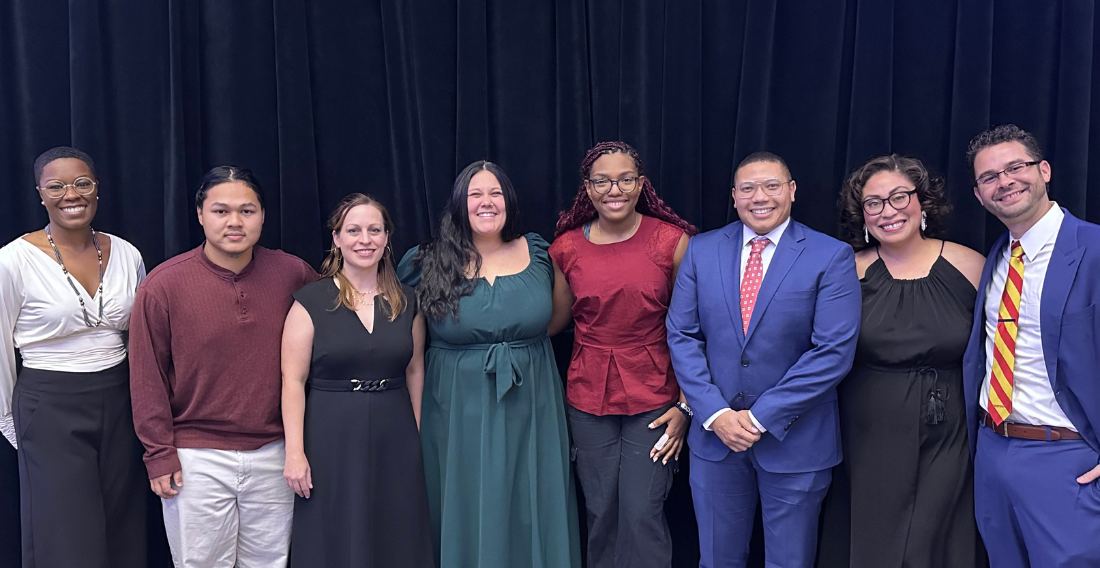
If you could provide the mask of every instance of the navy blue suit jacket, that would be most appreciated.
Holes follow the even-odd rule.
[[[702,423],[721,408],[748,409],[767,431],[751,449],[762,469],[776,473],[802,473],[827,469],[842,461],[835,385],[851,370],[861,318],[861,294],[851,247],[792,220],[780,239],[762,283],[747,333],[743,331],[740,303],[740,274],[743,228],[741,221],[692,238],[679,270],[667,318],[668,339],[677,380],[695,414],[687,437],[693,455],[715,462],[724,459],[731,450],[714,433],[703,429]]]
[[[1040,320],[1042,344],[1048,379],[1060,407],[1091,448],[1100,454],[1100,441],[1095,428],[1100,422],[1100,323],[1095,311],[1100,297],[1100,226],[1077,219],[1063,208],[1065,214],[1046,273],[1040,304]],[[985,320],[986,294],[993,270],[1008,242],[1007,231],[993,246],[988,256],[979,286],[971,334],[964,360],[964,391],[966,402],[970,448],[973,456],[977,431],[983,410],[979,406],[979,397],[986,373]],[[1024,266],[1025,279],[1031,277]]]

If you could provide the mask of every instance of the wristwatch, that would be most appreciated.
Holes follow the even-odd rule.
[[[693,417],[693,412],[691,408],[687,404],[683,402],[677,401],[674,406],[684,414],[690,421]]]

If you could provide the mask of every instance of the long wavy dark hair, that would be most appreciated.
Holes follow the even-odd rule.
[[[342,199],[335,207],[328,220],[328,226],[334,234],[342,230],[344,222],[349,211],[358,205],[370,205],[376,207],[381,214],[388,240],[382,256],[378,261],[377,274],[378,289],[384,299],[384,312],[392,323],[408,304],[396,274],[396,264],[393,257],[391,242],[394,230],[394,225],[387,209],[373,196],[360,193],[352,193]],[[321,267],[322,278],[335,277],[341,286],[333,310],[342,305],[351,310],[355,311],[355,304],[352,294],[353,287],[343,273],[344,262],[339,248],[333,243]]]
[[[698,229],[680,217],[658,196],[644,170],[644,166],[637,151],[627,143],[619,141],[599,143],[588,151],[582,161],[580,172],[581,179],[577,193],[570,208],[560,213],[555,230],[555,237],[595,220],[598,214],[586,190],[585,181],[589,177],[593,163],[605,154],[624,153],[632,159],[639,175],[642,179],[639,198],[635,208],[640,213],[663,220],[684,230],[690,237],[698,233]]]
[[[924,238],[937,238],[944,233],[951,206],[946,196],[945,183],[941,177],[930,173],[920,160],[893,154],[873,158],[850,174],[841,189],[838,198],[838,207],[840,214],[840,237],[858,250],[878,245],[878,241],[872,236],[867,237],[870,242],[864,240],[864,218],[862,204],[862,191],[872,176],[885,171],[896,172],[904,176],[912,183],[917,192],[915,196],[926,216],[927,229],[920,232]]]
[[[415,261],[421,271],[421,281],[416,290],[421,311],[430,319],[437,321],[450,317],[457,318],[460,298],[473,292],[474,280],[467,277],[467,268],[473,263],[473,278],[479,277],[482,266],[482,257],[474,245],[467,204],[468,188],[473,177],[480,171],[488,171],[496,177],[500,184],[504,199],[506,219],[500,236],[504,242],[509,242],[521,236],[521,222],[515,189],[507,175],[501,167],[492,162],[481,160],[471,164],[460,172],[454,183],[450,200],[443,213],[437,238],[422,247]]]

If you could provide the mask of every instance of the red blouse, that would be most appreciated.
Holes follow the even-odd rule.
[[[673,256],[684,230],[660,220],[644,215],[634,236],[622,242],[601,245],[591,243],[580,228],[565,233],[550,246],[549,253],[566,277],[576,299],[571,309],[575,323],[575,341],[567,377],[566,397],[569,404],[586,413],[597,415],[633,415],[657,409],[679,399],[679,389],[673,372],[666,336],[665,319],[673,288]]]

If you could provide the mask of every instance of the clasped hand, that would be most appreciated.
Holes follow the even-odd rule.
[[[761,438],[761,433],[755,426],[750,418],[748,410],[732,411],[721,413],[711,424],[711,429],[725,445],[735,452],[742,452],[748,449]]]

